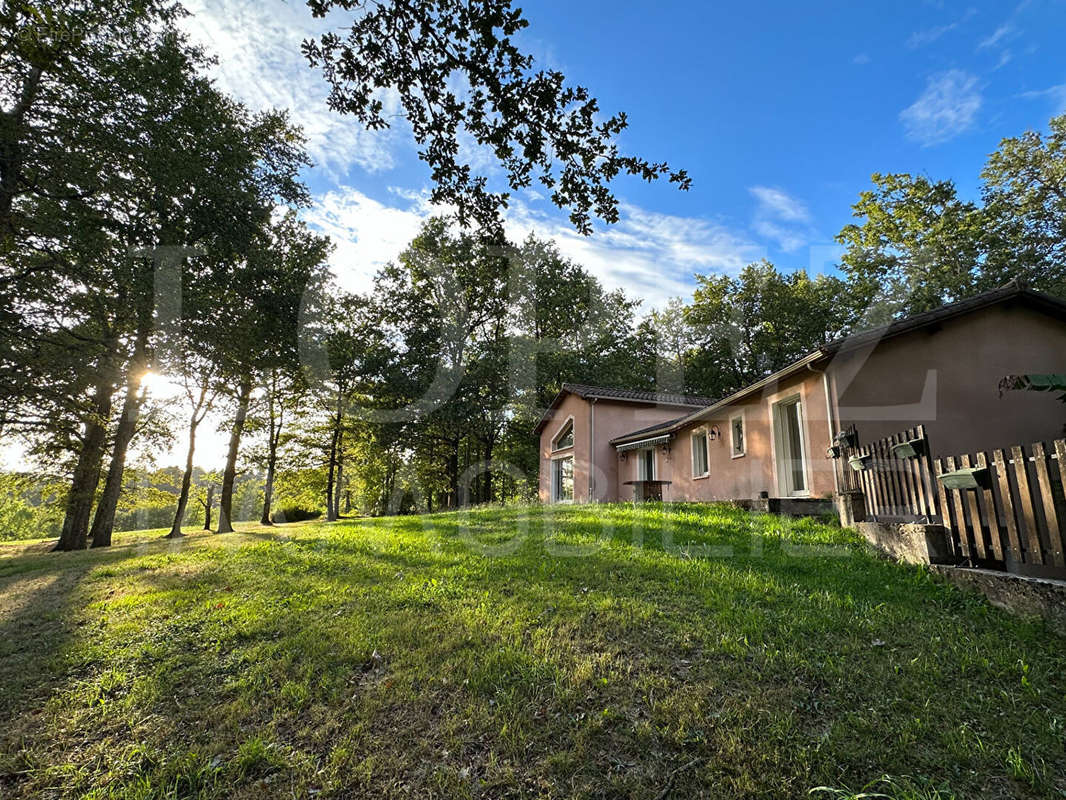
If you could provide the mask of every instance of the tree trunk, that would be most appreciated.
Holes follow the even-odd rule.
[[[32,66],[21,83],[18,100],[11,111],[3,113],[0,119],[0,190],[0,238],[6,238],[17,230],[13,213],[14,202],[23,178],[23,136],[35,134],[27,130],[26,117],[37,96],[42,82],[43,68],[39,66]]]
[[[204,505],[205,510],[204,529],[206,531],[210,531],[211,527],[212,507],[213,502],[214,486],[212,485],[208,485],[206,499]]]
[[[338,440],[336,458],[337,463],[333,505],[335,518],[340,519],[340,504],[344,482],[343,430],[341,427],[338,433]]]
[[[230,436],[228,453],[221,486],[218,533],[226,533],[233,532],[232,521],[232,509],[233,495],[236,473],[236,465],[239,446],[249,407],[252,388],[252,381],[251,376],[245,376],[239,385],[238,405]]]
[[[123,480],[125,460],[130,442],[135,434],[142,399],[140,384],[146,366],[149,325],[142,324],[138,333],[133,356],[128,369],[126,394],[114,437],[112,456],[103,492],[97,507],[90,534],[93,548],[106,547],[111,545],[114,520]]]
[[[264,502],[260,524],[268,526],[273,524],[271,517],[271,510],[274,487],[278,444],[280,439],[281,421],[280,417],[276,416],[277,390],[277,379],[275,371],[272,377],[268,400],[268,450],[267,465],[264,488]]]
[[[271,517],[271,509],[275,478],[276,460],[276,456],[272,453],[268,459],[264,489],[264,502],[261,520],[261,525],[273,525]]]
[[[67,498],[66,509],[60,538],[54,549],[59,551],[80,550],[86,547],[94,497],[101,476],[108,421],[112,410],[113,375],[110,371],[97,382],[92,412],[93,416],[86,422],[78,461],[73,475],[71,488]]]
[[[343,421],[343,392],[338,390],[337,399],[329,452],[326,499],[327,503],[327,521],[336,521],[338,517],[338,509],[335,503],[335,492],[339,482],[338,466],[339,462],[339,448],[341,444],[341,432]]]
[[[494,441],[491,439],[485,442],[484,459],[485,459],[483,475],[482,496],[482,502],[490,504],[493,500],[493,489],[492,460],[494,449]]]
[[[181,527],[186,511],[191,485],[195,445],[196,432],[199,422],[196,418],[199,408],[194,413],[189,428],[189,441],[186,462],[174,520],[168,538],[177,538],[182,536]]]
[[[446,471],[448,478],[448,507],[453,509],[458,506],[459,498],[459,470],[460,448],[460,442],[457,438],[452,445],[447,458]]]
[[[329,451],[327,478],[326,498],[327,504],[327,521],[335,521],[337,518],[333,504],[335,478],[336,458],[336,454],[338,434],[338,429],[335,427],[331,435],[331,441]]]

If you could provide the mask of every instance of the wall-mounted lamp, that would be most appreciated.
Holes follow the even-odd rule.
[[[712,425],[709,429],[708,433],[709,437],[709,440],[714,441],[720,439],[720,428],[716,425]]]
[[[857,447],[859,442],[858,432],[855,426],[851,425],[847,429],[839,431],[834,438],[834,443],[842,447],[851,448]]]

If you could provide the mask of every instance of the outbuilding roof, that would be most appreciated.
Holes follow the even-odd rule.
[[[584,399],[600,399],[625,402],[694,408],[707,407],[715,402],[713,398],[686,395],[678,393],[649,391],[609,387],[604,387],[573,383],[564,383],[549,407],[534,428],[534,433],[539,433],[553,417],[556,410],[566,395],[572,394]]]

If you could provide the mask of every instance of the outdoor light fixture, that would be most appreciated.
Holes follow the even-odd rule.
[[[869,464],[872,459],[872,455],[865,455],[859,454],[849,458],[849,464],[852,470],[857,472],[866,470],[869,466]]]
[[[839,431],[834,438],[835,444],[844,447],[850,448],[857,447],[859,442],[857,429],[853,425],[846,429]]]
[[[917,438],[893,444],[891,448],[893,453],[897,458],[906,459],[917,457],[920,453],[924,452],[925,440]]]
[[[987,467],[970,467],[939,474],[937,478],[945,489],[962,490],[970,489],[987,488],[990,484],[990,476]]]
[[[709,429],[708,434],[709,440],[714,441],[720,439],[720,428],[716,425],[712,425]]]

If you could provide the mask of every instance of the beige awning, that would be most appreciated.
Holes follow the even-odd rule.
[[[622,444],[616,445],[617,452],[623,452],[638,449],[644,449],[668,443],[672,437],[669,434]]]

